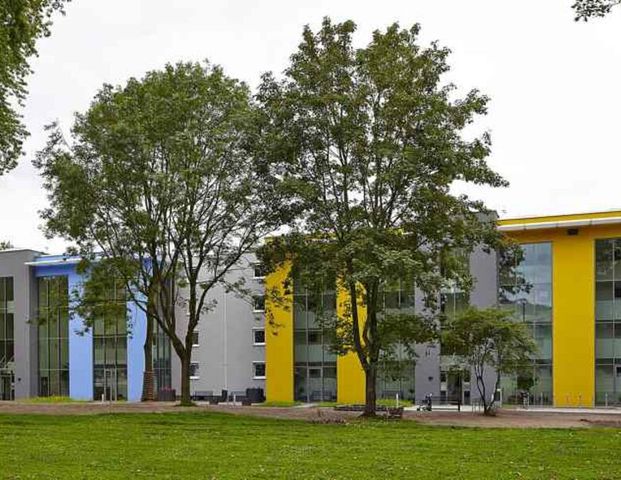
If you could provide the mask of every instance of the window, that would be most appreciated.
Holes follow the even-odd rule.
[[[266,376],[266,371],[265,362],[253,362],[254,378],[257,379],[264,379]]]
[[[265,268],[263,264],[259,263],[255,263],[253,266],[254,272],[254,278],[257,279],[261,279],[265,278],[266,274]]]
[[[127,296],[121,283],[113,280],[107,285],[105,297],[100,299],[107,304],[105,311],[97,314],[93,320],[93,397],[96,401],[101,398],[108,400],[126,400],[128,393],[127,370]]]
[[[263,295],[255,295],[253,298],[253,307],[255,312],[261,312],[265,311],[265,296]]]
[[[263,329],[254,329],[253,332],[253,341],[254,345],[264,345],[265,343],[265,330]]]
[[[199,346],[199,331],[197,331],[195,330],[192,334],[192,345],[195,346]]]
[[[69,349],[68,304],[69,300],[68,291],[68,281],[66,276],[57,276],[55,277],[41,277],[37,278],[38,296],[37,314],[38,344],[38,354],[39,396],[69,396]]]
[[[197,362],[192,362],[190,365],[190,378],[193,379],[198,379],[199,377],[199,363]]]

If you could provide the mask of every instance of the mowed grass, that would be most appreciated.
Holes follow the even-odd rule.
[[[83,415],[67,416],[28,415],[0,416],[0,479],[123,479],[132,478],[169,479],[186,478],[199,479],[360,479],[616,479],[621,478],[621,431],[610,429],[560,430],[451,428],[422,426],[412,422],[375,421],[344,424],[313,424],[296,421],[234,416],[225,413],[191,413]]]

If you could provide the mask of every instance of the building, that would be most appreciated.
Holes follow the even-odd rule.
[[[4,400],[37,396],[66,396],[77,400],[110,399],[136,401],[141,399],[144,365],[143,349],[146,332],[145,314],[122,296],[113,300],[127,304],[128,318],[101,318],[96,321],[92,329],[86,330],[80,317],[68,314],[72,294],[81,288],[83,278],[76,270],[78,258],[59,255],[47,255],[31,250],[9,250],[0,252],[0,339],[0,397]],[[155,380],[161,387],[170,384],[170,355],[164,356],[156,343],[154,350],[159,375]],[[131,324],[131,335],[127,330]]]
[[[528,324],[540,349],[522,375],[502,379],[500,394],[504,403],[522,402],[525,391],[536,405],[583,406],[621,405],[621,211],[498,220],[498,228],[522,246],[523,256],[518,262],[498,253],[473,252],[468,261],[476,283],[468,300],[464,292],[449,289],[442,293],[442,304],[446,314],[455,314],[469,303],[481,307],[497,305],[512,312],[514,319]],[[104,319],[85,333],[81,319],[67,316],[71,292],[78,290],[84,279],[76,272],[77,259],[60,255],[47,255],[31,250],[0,251],[0,400],[57,394],[83,400],[114,399],[140,400],[144,364],[143,351],[146,323],[140,308],[127,303],[132,334],[127,334],[126,319]],[[192,357],[191,392],[217,395],[223,390],[240,395],[248,388],[265,388],[268,401],[285,401],[359,403],[364,401],[364,375],[354,354],[339,356],[330,353],[315,314],[315,298],[297,284],[290,293],[283,290],[284,268],[265,277],[254,255],[249,253],[226,277],[229,283],[242,279],[247,293],[243,295],[218,286],[207,300],[214,307],[200,316]],[[430,392],[436,401],[469,403],[479,397],[468,368],[456,371],[438,344],[418,345],[416,362],[404,357],[406,367],[398,377],[382,374],[377,384],[379,396],[393,398],[396,394],[419,402]],[[180,370],[177,357],[163,333],[157,331],[154,346],[156,385],[179,390]],[[413,286],[403,282],[386,293],[387,308],[419,309],[420,301]],[[337,290],[327,288],[320,301],[326,308],[341,308]],[[283,306],[265,300],[264,290],[280,289],[286,301]],[[177,318],[184,320],[186,312],[180,307]],[[127,301],[116,294],[119,302]]]
[[[293,292],[284,292],[282,283],[287,274],[286,267],[267,276],[266,291],[279,290],[285,301],[272,304],[268,299],[268,312],[273,321],[266,334],[266,393],[268,401],[290,402],[295,401],[309,402],[334,401],[341,403],[365,403],[365,375],[354,352],[339,357],[328,350],[322,329],[316,317],[317,306],[312,304],[315,297],[294,281]],[[410,360],[400,351],[405,367],[397,374],[379,371],[376,394],[381,398],[405,398],[420,402],[430,393],[437,401],[469,403],[480,396],[474,387],[470,386],[470,369],[456,371],[437,344],[423,344],[416,347],[417,361]],[[442,293],[442,307],[447,314],[455,314],[469,303],[481,307],[496,305],[497,299],[497,256],[477,248],[468,259],[470,272],[477,280],[469,299],[464,293],[453,288]],[[384,308],[422,311],[422,298],[411,283],[401,282],[384,293]],[[327,289],[322,296],[322,309],[342,308],[346,298],[343,292]]]
[[[469,261],[476,284],[469,301],[476,306],[498,305],[511,311],[516,321],[523,321],[531,328],[539,349],[527,371],[518,377],[503,378],[500,393],[505,403],[523,402],[523,392],[528,392],[530,403],[563,407],[609,405],[621,404],[621,210],[553,216],[503,219],[498,221],[498,228],[523,247],[523,257],[518,264],[509,265],[501,252],[490,255],[475,250]],[[335,400],[341,403],[364,403],[364,375],[354,354],[338,357],[327,352],[306,291],[294,285],[293,293],[281,291],[290,308],[274,305],[268,308],[276,326],[266,332],[266,388],[268,401],[308,401]],[[448,369],[439,345],[420,345],[417,351],[418,357],[409,370],[397,380],[385,378],[378,383],[378,396],[392,396],[396,393],[419,401],[430,392],[438,401],[454,401],[456,395],[464,404],[477,397],[476,387],[470,385],[470,371],[455,372]],[[445,307],[456,312],[466,304],[460,292],[443,293]],[[287,272],[283,269],[270,275],[266,281],[267,289],[279,288]],[[421,308],[407,303],[411,292],[399,289],[397,304],[410,308]],[[335,305],[334,292],[326,291],[322,301]],[[520,282],[525,282],[529,288],[521,290],[514,288]]]
[[[219,395],[224,389],[231,395],[244,395],[247,388],[265,388],[265,325],[264,274],[253,253],[242,256],[235,268],[230,269],[225,278],[225,282],[229,285],[241,281],[241,292],[227,291],[224,285],[218,285],[207,295],[206,304],[213,306],[207,311],[201,313],[198,325],[194,335],[192,359],[191,392],[202,396],[206,394]],[[179,310],[177,317],[182,319],[185,313]]]
[[[500,220],[499,226],[501,230],[524,246],[525,256],[522,272],[534,287],[525,298],[509,298],[503,300],[515,309],[517,315],[533,325],[535,336],[542,346],[538,374],[548,386],[555,406],[618,405],[621,401],[621,211],[591,213]]]
[[[126,305],[127,316],[97,319],[91,329],[86,329],[81,318],[69,314],[70,303],[83,285],[84,277],[76,271],[79,258],[60,255],[48,255],[32,250],[0,250],[0,401],[41,396],[64,396],[79,400],[118,400],[139,401],[142,393],[144,366],[144,344],[146,336],[146,315],[118,289],[111,293],[110,300]],[[242,278],[249,295],[237,295],[219,286],[207,298],[213,309],[201,315],[192,356],[192,392],[211,392],[216,394],[225,389],[234,394],[241,394],[248,387],[263,388],[265,375],[264,347],[265,343],[263,290],[263,278],[254,256],[250,254],[244,257],[237,267],[229,272],[226,280],[232,283]],[[156,327],[153,346],[155,393],[162,389],[180,389],[180,364],[168,338]],[[185,311],[180,308],[177,314],[180,334],[185,331]]]

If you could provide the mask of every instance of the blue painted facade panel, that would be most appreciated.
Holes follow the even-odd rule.
[[[134,302],[129,302],[128,306],[129,316],[129,330],[127,342],[128,382],[128,401],[140,401],[142,394],[143,374],[145,365],[144,360],[144,345],[146,338],[146,315]]]
[[[82,318],[75,316],[71,320],[69,326],[69,393],[71,398],[78,400],[93,400],[93,341],[92,330],[84,333]],[[146,315],[132,301],[128,306],[130,323],[129,327],[131,332],[128,336],[127,362],[128,374],[128,401],[140,401],[141,397],[144,366],[144,352],[143,348],[146,336]],[[70,298],[74,292],[81,292],[84,277],[76,272],[76,263],[74,259],[61,256],[45,256],[38,259],[34,264],[35,277],[54,276],[67,276]],[[65,261],[68,263],[53,263],[56,261]]]

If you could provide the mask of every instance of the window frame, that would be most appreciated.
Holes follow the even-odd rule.
[[[254,262],[252,263],[253,273],[253,279],[256,280],[263,280],[266,278],[266,274],[264,270],[263,269],[262,275],[257,275],[257,268],[261,269],[262,268],[264,267],[263,263],[259,262]]]
[[[265,380],[266,378],[266,362],[264,361],[253,361],[252,363],[252,367],[253,379],[258,380]],[[257,375],[256,366],[262,364],[264,369],[264,374],[263,376]]]
[[[191,361],[190,364],[190,377],[189,375],[190,380],[195,380],[200,379],[200,362],[196,361]],[[192,365],[196,365],[196,370],[198,371],[198,375],[192,375]]]
[[[252,335],[253,345],[256,346],[264,346],[266,345],[265,328],[263,327],[253,327],[252,331]],[[263,333],[263,342],[257,342],[256,339],[256,332],[260,331],[264,332]]]
[[[252,305],[253,309],[253,313],[264,313],[265,311],[265,302],[266,298],[265,294],[258,295],[254,294],[252,296],[253,300],[253,304]],[[258,298],[262,298],[262,303],[263,305],[262,309],[258,308],[257,307],[257,300]]]

